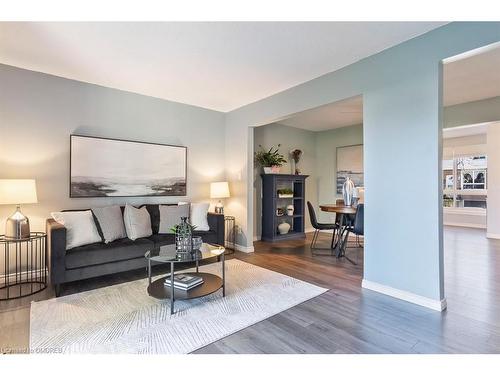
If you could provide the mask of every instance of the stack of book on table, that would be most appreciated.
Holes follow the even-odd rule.
[[[177,274],[179,275],[174,275],[174,288],[177,288],[183,290],[189,290],[203,283],[203,279],[201,277],[192,275],[182,274]],[[170,287],[171,285],[170,276],[165,279],[164,285]]]

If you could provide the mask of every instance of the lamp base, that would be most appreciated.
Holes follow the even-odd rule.
[[[224,207],[221,201],[220,201],[216,204],[215,209],[215,213],[220,214],[224,214]]]
[[[29,219],[25,215],[20,212],[20,206],[17,206],[16,212],[9,217],[6,222],[5,237],[9,239],[24,239],[30,237],[30,232]]]

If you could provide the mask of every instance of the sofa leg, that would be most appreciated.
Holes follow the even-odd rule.
[[[60,296],[61,288],[61,284],[55,284],[55,293],[56,297],[59,297]]]

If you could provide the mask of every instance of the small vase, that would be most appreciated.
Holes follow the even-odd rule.
[[[290,224],[284,221],[282,223],[278,225],[278,229],[279,233],[283,235],[283,234],[287,234],[289,231],[291,226],[290,225]]]
[[[289,204],[286,208],[288,217],[289,216],[293,216],[294,212],[294,206],[290,204],[290,206]]]
[[[344,183],[342,189],[342,193],[345,207],[346,206],[352,206],[353,200],[353,194],[355,187],[355,186],[352,180],[348,177],[347,177],[345,182]]]

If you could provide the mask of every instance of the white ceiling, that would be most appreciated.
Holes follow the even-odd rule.
[[[315,131],[320,131],[343,127],[352,125],[361,124],[363,121],[363,106],[362,95],[351,98],[326,105],[302,112],[284,120],[279,121],[280,124],[303,129]]]
[[[226,112],[258,100],[340,68],[443,25],[443,22],[247,22],[177,23],[173,22],[145,23],[136,22],[114,23],[4,23],[0,24],[0,62],[6,64],[41,72]]]
[[[463,137],[476,135],[487,134],[487,130],[489,125],[494,123],[481,123],[479,124],[467,125],[450,128],[443,129],[443,138],[447,139],[452,138]]]
[[[500,46],[485,52],[445,64],[443,68],[443,101],[445,106],[453,105],[495,97],[500,95]]]
[[[477,54],[467,54],[462,58],[453,59],[450,63],[445,64],[443,70],[443,104],[447,106],[495,97],[500,95],[500,47],[496,47]],[[315,131],[320,131],[363,123],[362,110],[362,97],[359,96],[302,112],[284,120],[279,121],[280,124]],[[485,133],[486,126],[468,126],[450,129],[445,132],[445,138],[451,138]]]

